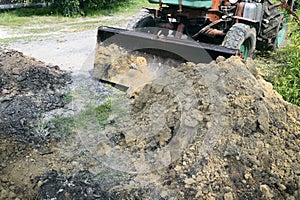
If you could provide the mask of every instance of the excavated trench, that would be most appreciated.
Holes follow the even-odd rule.
[[[206,64],[180,63],[177,67],[166,70],[163,75],[125,94],[112,91],[96,89],[101,85],[89,86],[73,94],[72,102],[67,104],[66,92],[70,86],[70,76],[56,67],[46,65],[15,51],[0,49],[1,124],[1,170],[0,179],[1,199],[226,199],[300,199],[300,108],[284,101],[280,95],[272,89],[272,85],[263,79],[251,61],[245,63],[236,57],[226,59],[219,57],[216,61]],[[83,118],[78,118],[78,113],[87,112],[84,108],[73,113],[73,125],[68,132],[71,136],[71,142],[67,143],[58,136],[58,127],[48,127],[41,122],[43,114],[68,107],[72,104],[74,109],[83,102],[89,102],[87,108],[91,108],[91,103],[96,103],[97,111],[93,110],[86,114],[87,122],[82,123]],[[108,102],[109,107],[105,114],[103,105]],[[99,111],[104,122],[99,123]],[[114,67],[128,67],[120,64]]]

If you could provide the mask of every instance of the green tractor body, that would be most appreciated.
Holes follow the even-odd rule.
[[[182,6],[193,8],[207,8],[207,9],[212,7],[212,1],[210,0],[182,0]],[[164,0],[163,3],[169,5],[179,5],[179,0]],[[161,1],[159,0],[147,0],[151,3],[158,3]]]

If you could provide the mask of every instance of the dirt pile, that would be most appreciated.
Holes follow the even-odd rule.
[[[183,64],[176,68],[169,70],[161,77],[128,95],[132,100],[130,107],[130,117],[115,117],[116,126],[105,128],[103,137],[99,140],[91,142],[85,141],[90,145],[89,149],[103,162],[112,168],[130,173],[138,173],[131,182],[121,183],[121,187],[113,188],[113,193],[122,193],[125,199],[133,198],[136,193],[142,199],[294,199],[300,198],[300,157],[299,153],[300,115],[299,107],[287,103],[273,89],[257,72],[252,61],[245,64],[238,58],[233,57],[227,60],[221,58],[207,65],[189,63]]]
[[[0,93],[0,111],[0,125],[1,135],[11,136],[13,135],[18,136],[23,140],[31,140],[35,137],[29,137],[30,134],[36,134],[36,138],[45,136],[42,132],[39,136],[36,122],[42,112],[52,110],[59,107],[63,107],[66,103],[64,97],[66,92],[63,90],[66,84],[70,82],[70,75],[63,71],[59,70],[58,66],[50,66],[31,58],[25,56],[21,53],[13,50],[0,49]]]
[[[45,172],[49,170],[48,168],[53,168],[57,169],[59,158],[53,149],[47,143],[51,142],[54,137],[44,128],[40,121],[41,114],[47,111],[62,107],[66,104],[65,93],[66,95],[65,86],[71,81],[70,75],[63,71],[59,70],[58,66],[49,66],[32,58],[24,56],[22,53],[12,50],[4,49],[0,48],[0,151],[0,156],[1,160],[0,169],[0,199],[31,199],[35,194],[31,180],[37,175]]]
[[[110,45],[106,46],[100,46],[95,53],[95,58],[93,76],[98,79],[106,81],[125,86],[131,88],[137,88],[142,86],[146,83],[150,82],[160,76],[165,72],[172,67],[176,67],[181,63],[182,59],[175,60],[173,59],[168,59],[167,56],[163,58],[156,55],[134,51],[128,51],[111,43]]]

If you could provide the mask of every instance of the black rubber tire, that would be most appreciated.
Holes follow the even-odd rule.
[[[257,49],[260,50],[274,50],[279,48],[278,41],[277,43],[278,37],[278,32],[280,31],[284,24],[284,17],[280,10],[276,7],[272,6],[274,5],[272,1],[273,0],[266,0],[265,2],[264,0],[263,10],[264,8],[263,19],[261,25],[261,29],[259,35],[259,36],[262,40],[257,42]]]
[[[145,10],[144,10],[132,17],[132,19],[128,22],[127,27],[128,30],[132,30],[138,28],[151,27],[155,27],[155,21],[153,15],[148,12]]]
[[[252,58],[254,57],[254,53],[256,46],[256,32],[255,28],[252,28],[248,25],[241,23],[236,23],[230,28],[225,37],[223,41],[222,46],[229,48],[234,49],[240,50],[242,46],[243,45],[247,42],[249,46],[249,51],[246,58],[242,54],[238,55],[245,58],[243,59]]]

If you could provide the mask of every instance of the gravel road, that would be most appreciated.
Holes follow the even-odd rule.
[[[59,66],[61,69],[74,72],[83,71],[92,69],[94,52],[95,47],[96,43],[96,36],[97,32],[96,28],[94,29],[81,32],[76,32],[63,35],[59,36],[55,36],[50,38],[44,38],[30,41],[26,43],[22,42],[18,42],[10,43],[8,47],[22,52],[26,55],[34,57],[46,63],[51,63]]]
[[[132,17],[128,16],[110,16],[106,16],[93,19],[78,19],[78,22],[70,22],[70,24],[52,24],[38,25],[42,28],[43,26],[47,27],[52,26],[54,31],[39,33],[38,28],[36,33],[32,33],[29,35],[23,32],[21,27],[20,31],[1,26],[0,27],[0,38],[5,39],[5,38],[10,39],[24,37],[24,39],[19,39],[14,42],[9,42],[6,47],[17,50],[28,56],[31,56],[48,64],[53,64],[58,65],[60,69],[70,71],[74,73],[91,70],[93,67],[94,57],[94,53],[96,42],[97,30],[98,26],[105,25],[124,28],[127,24],[127,21]],[[86,26],[84,25],[89,24],[93,22],[94,26]],[[56,26],[62,26],[60,31]],[[25,37],[30,36],[29,42]],[[23,29],[30,29],[30,27],[23,27]],[[31,28],[36,28],[34,24]],[[83,24],[85,20],[86,24]],[[98,24],[94,22],[100,22]]]

